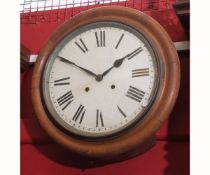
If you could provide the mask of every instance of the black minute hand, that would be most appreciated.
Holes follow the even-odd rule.
[[[80,66],[79,66],[73,62],[70,61],[63,57],[59,56],[56,56],[60,58],[60,61],[73,65],[79,68],[88,74],[92,76],[96,77],[98,76],[94,73]]]
[[[116,68],[121,66],[122,63],[127,57],[128,59],[129,60],[135,56],[142,51],[142,48],[140,47],[138,48],[132,52],[121,58],[116,60],[115,61],[113,64],[113,66],[106,70],[102,75],[104,76],[115,67],[116,67]]]

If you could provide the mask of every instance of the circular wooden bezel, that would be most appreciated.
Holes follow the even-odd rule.
[[[88,10],[77,15],[70,20],[67,21],[56,30],[41,49],[37,60],[35,66],[32,79],[32,95],[33,105],[38,119],[41,125],[52,138],[60,144],[72,151],[85,156],[101,159],[108,157],[114,157],[124,155],[141,146],[153,136],[160,127],[163,121],[167,119],[175,103],[178,94],[180,81],[180,65],[177,53],[172,41],[165,30],[161,26],[160,24],[150,17],[136,10],[124,7],[115,7],[102,7]],[[46,63],[50,55],[58,43],[68,35],[68,34],[82,26],[91,23],[98,22],[100,21],[110,21],[122,23],[131,26],[144,35],[150,43],[158,56],[160,67],[160,77],[159,88],[155,99],[150,109],[147,113],[144,120],[123,134],[109,140],[103,140],[89,141],[75,138],[69,135],[59,128],[50,120],[49,115],[44,106],[41,89],[42,75]]]

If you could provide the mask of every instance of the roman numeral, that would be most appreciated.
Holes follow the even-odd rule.
[[[100,32],[99,37],[97,32],[95,32],[96,41],[97,43],[97,47],[105,47],[105,31],[100,31],[99,34]]]
[[[81,124],[86,110],[85,110],[83,105],[80,105],[77,110],[75,114],[72,119],[73,120],[76,122],[79,118],[79,123]]]
[[[65,81],[70,79],[70,77],[66,77],[66,78],[59,79],[54,81],[54,86],[67,85],[71,84],[69,83],[71,82]]]
[[[140,47],[138,48],[131,53],[128,58],[128,60],[132,59],[134,57],[142,51],[144,50]]]
[[[149,76],[149,68],[143,68],[141,69],[136,69],[132,70],[132,78],[143,76]]]
[[[127,117],[125,113],[123,111],[118,105],[117,107],[119,111],[123,116],[123,117]]]
[[[122,39],[123,39],[124,35],[125,34],[122,34],[116,46],[115,45],[115,49],[117,49],[119,45],[120,44]]]
[[[63,95],[59,98],[58,97],[57,101],[60,106],[64,105],[62,109],[63,111],[73,100],[73,95],[71,91],[69,91]]]
[[[75,42],[75,43],[82,52],[86,53],[88,50],[88,49],[82,39],[80,37],[80,44],[77,42]]]
[[[142,102],[141,101],[145,94],[146,93],[132,86],[130,86],[128,91],[126,95],[128,97],[138,102]]]
[[[99,122],[101,126],[104,127],[103,117],[102,116],[102,112],[97,109],[96,114],[96,127],[99,127]]]

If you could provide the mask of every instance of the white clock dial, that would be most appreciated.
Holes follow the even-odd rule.
[[[43,82],[43,86],[44,98],[47,108],[51,114],[52,118],[67,130],[80,136],[93,137],[100,137],[109,136],[120,132],[144,118],[144,115],[150,107],[155,96],[158,85],[158,64],[153,50],[148,41],[138,32],[126,25],[113,22],[100,22],[84,26],[68,35],[55,49],[51,55],[44,71]]]

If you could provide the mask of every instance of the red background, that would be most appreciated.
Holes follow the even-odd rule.
[[[179,56],[181,64],[181,85],[179,95],[173,111],[171,114],[169,119],[156,134],[157,140],[156,146],[145,153],[134,158],[121,162],[103,165],[95,163],[83,158],[81,158],[76,155],[65,150],[51,140],[39,125],[32,106],[30,91],[31,82],[31,78],[33,67],[30,67],[25,73],[21,74],[21,175],[50,175],[71,174],[78,175],[83,174],[87,175],[104,174],[115,175],[119,174],[122,175],[126,174],[135,175],[139,174],[148,175],[185,175],[189,174],[189,52],[181,52]],[[62,24],[62,21],[56,21],[54,22],[32,23],[21,23],[21,43],[31,50],[32,54],[37,54],[41,47],[55,29]],[[146,13],[155,19],[164,27],[171,37],[173,41],[183,41],[187,39],[183,29],[173,9],[165,9],[163,10],[147,11]]]

